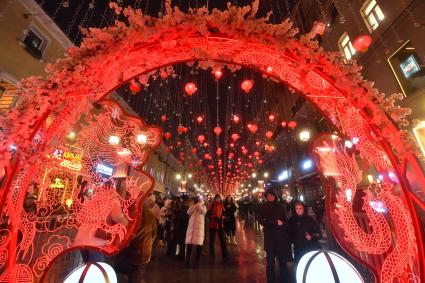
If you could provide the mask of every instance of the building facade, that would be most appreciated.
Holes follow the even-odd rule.
[[[13,106],[15,95],[16,86],[19,80],[26,77],[38,75],[42,76],[46,75],[44,69],[47,63],[55,61],[58,58],[62,57],[67,48],[73,46],[73,44],[54,22],[38,5],[34,0],[17,0],[15,1],[0,1],[0,36],[1,40],[0,49],[0,111],[4,111]]]

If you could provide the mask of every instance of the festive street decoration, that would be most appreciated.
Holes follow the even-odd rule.
[[[222,132],[222,131],[221,127],[218,126],[214,128],[214,132],[218,137]]]
[[[241,83],[241,87],[244,91],[244,92],[248,94],[251,90],[253,86],[253,81],[251,80],[245,80]]]
[[[368,49],[372,43],[372,37],[369,35],[362,35],[356,38],[355,39],[353,43],[353,47],[356,51],[361,52],[367,52]]]
[[[129,87],[132,94],[135,95],[141,91],[141,87],[140,84],[133,80],[132,80]]]
[[[187,83],[185,86],[185,92],[190,96],[191,96],[197,91],[197,87],[196,86],[194,83]]]
[[[124,114],[110,105],[99,121],[91,114],[90,126],[96,131],[86,129],[77,143],[83,151],[81,171],[89,176],[88,181],[97,192],[93,196],[93,201],[76,198],[64,203],[58,202],[58,195],[75,176],[75,170],[60,174],[58,168],[46,178],[45,186],[51,193],[42,193],[43,199],[39,207],[48,212],[56,203],[65,209],[68,203],[75,216],[66,221],[61,229],[37,231],[38,227],[49,228],[45,223],[35,223],[34,213],[22,209],[26,192],[31,182],[43,179],[47,162],[45,156],[54,152],[54,145],[61,144],[75,124],[83,116],[111,90],[137,77],[141,87],[145,87],[151,78],[159,78],[160,68],[179,62],[202,61],[205,68],[216,67],[218,62],[251,67],[266,73],[271,70],[274,80],[288,85],[302,94],[322,112],[347,139],[359,138],[356,147],[369,164],[378,170],[396,172],[400,182],[399,187],[383,182],[378,193],[372,188],[368,198],[376,197],[387,210],[388,218],[380,216],[366,207],[366,217],[373,227],[372,233],[365,233],[353,219],[351,203],[334,192],[340,208],[334,208],[338,221],[331,223],[331,228],[340,231],[336,235],[346,250],[359,261],[369,265],[379,282],[392,282],[404,277],[411,281],[421,272],[425,256],[416,207],[422,211],[425,206],[416,189],[421,190],[425,185],[411,186],[411,180],[423,181],[423,173],[418,169],[409,170],[410,177],[406,178],[406,168],[422,168],[415,157],[416,149],[407,132],[399,129],[394,123],[405,124],[408,111],[395,106],[393,96],[386,97],[373,88],[372,84],[363,80],[355,61],[346,66],[342,57],[319,48],[312,34],[296,36],[297,31],[288,20],[276,25],[269,24],[267,19],[256,19],[254,10],[229,6],[228,10],[209,13],[207,8],[192,10],[187,15],[166,2],[165,15],[159,18],[149,18],[140,12],[110,4],[120,17],[127,17],[125,23],[117,21],[115,26],[87,31],[83,44],[68,51],[66,57],[48,66],[46,79],[34,77],[23,80],[19,89],[20,101],[6,116],[0,116],[1,166],[6,168],[7,175],[0,194],[3,217],[8,213],[10,226],[1,231],[0,251],[8,256],[0,258],[1,271],[0,281],[6,278],[27,278],[31,281],[39,280],[49,264],[56,256],[76,246],[99,246],[92,242],[76,241],[67,234],[61,234],[69,227],[80,233],[87,229],[101,229],[110,235],[105,251],[111,254],[126,244],[136,218],[130,218],[131,210],[125,217],[130,224],[112,225],[104,221],[113,204],[121,205],[124,211],[143,199],[152,186],[151,179],[142,173],[142,181],[127,179],[131,201],[123,200],[116,192],[113,184],[100,185],[105,178],[91,168],[103,153],[111,159],[106,162],[115,164],[122,162],[137,169],[142,166],[160,139],[161,133],[137,120],[128,137],[122,133],[130,129],[113,123]],[[347,169],[351,175],[340,174],[342,188],[355,190],[358,183],[354,159],[339,153],[333,157],[341,164],[348,163],[348,168],[338,164],[335,173],[344,173]],[[249,168],[261,160],[261,152],[250,148],[257,160],[243,165]],[[34,242],[36,232],[48,235],[48,241],[41,243]],[[185,85],[185,93],[190,96],[196,92],[195,83]],[[146,144],[136,143],[136,136],[146,131]],[[222,169],[210,173],[220,180],[227,175]],[[108,137],[115,134],[121,140],[116,144],[108,144]],[[253,81],[240,87],[246,92],[252,91]],[[258,125],[252,125],[248,129],[253,135],[258,131]],[[372,266],[371,259],[374,255],[383,257]],[[18,246],[17,234],[10,231],[18,231],[23,235]],[[209,163],[212,158],[211,153],[204,153],[204,157]],[[250,151],[241,147],[244,160]],[[11,145],[17,146],[14,154],[9,150]],[[365,256],[359,256],[355,249],[363,252]],[[98,208],[95,203],[109,204]],[[34,245],[41,248],[35,253]],[[68,199],[65,189],[62,193]]]

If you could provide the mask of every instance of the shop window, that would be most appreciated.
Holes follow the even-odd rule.
[[[422,63],[421,59],[418,55],[414,46],[408,40],[393,54],[388,58],[388,62],[404,94],[407,96],[421,90],[425,89],[425,70]]]
[[[21,42],[29,54],[30,53],[34,58],[38,59],[42,59],[44,50],[45,50],[49,41],[47,37],[46,37],[39,31],[34,27],[30,26],[27,30],[23,39]]]
[[[345,32],[340,38],[338,42],[339,47],[344,56],[347,60],[350,60],[355,54],[355,49],[354,49],[349,37],[347,33]]]
[[[383,21],[385,17],[381,9],[377,3],[376,0],[366,0],[362,6],[361,10],[360,10],[366,24],[371,32],[377,29],[382,21]]]

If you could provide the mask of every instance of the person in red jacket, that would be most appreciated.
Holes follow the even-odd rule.
[[[222,254],[223,259],[226,260],[227,258],[227,249],[226,245],[224,232],[223,227],[224,207],[220,195],[216,194],[213,201],[209,206],[207,214],[210,221],[209,224],[209,244],[210,254],[213,258],[215,255],[214,247],[215,241],[215,236],[217,233],[219,237]]]

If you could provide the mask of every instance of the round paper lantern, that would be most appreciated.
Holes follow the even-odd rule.
[[[255,151],[254,154],[254,156],[258,157],[260,154],[258,151]]]
[[[165,134],[164,132],[164,138],[165,136],[166,140],[169,140],[172,136],[170,132],[166,132]]]
[[[202,116],[198,116],[196,120],[197,120],[198,123],[202,123],[203,121],[203,117]]]
[[[268,118],[270,122],[274,122],[275,120],[275,115],[271,114],[271,116],[270,114]]]
[[[180,135],[181,135],[187,132],[187,128],[186,128],[182,126],[178,126],[177,131]]]
[[[353,47],[356,51],[361,52],[366,52],[372,43],[372,37],[369,35],[361,35],[355,39],[353,43]]]
[[[273,135],[273,132],[269,131],[268,130],[265,134],[266,137],[270,139]]]
[[[290,121],[290,123],[289,121],[287,125],[290,129],[294,129],[297,125],[298,124],[294,121]]]
[[[326,25],[324,23],[320,22],[315,22],[313,28],[316,34],[321,35],[323,35],[326,29]]]
[[[249,93],[253,86],[253,81],[251,80],[244,80],[241,84],[241,88],[243,89],[245,93]]]
[[[192,148],[191,151],[194,155],[195,154],[197,153],[197,149],[196,148]]]
[[[222,149],[220,148],[218,148],[216,152],[216,154],[220,156],[222,153]],[[220,165],[221,161],[221,159],[219,162]]]
[[[134,95],[141,91],[141,87],[139,83],[138,83],[134,80],[132,80],[129,85],[130,92]]]
[[[194,83],[187,83],[185,86],[185,92],[190,96],[191,96],[197,91],[197,87],[196,86]]]
[[[222,76],[222,71],[220,70],[216,70],[213,72],[216,79],[217,80],[219,80]]]
[[[162,115],[161,118],[162,121],[165,122],[167,118],[166,115]]]
[[[298,264],[296,272],[296,279],[297,283],[313,283],[318,282],[317,279],[320,278],[320,282],[334,283],[338,282],[343,283],[364,283],[363,279],[355,267],[339,254],[331,251],[318,250],[306,253],[301,259]]]
[[[248,150],[246,149],[242,149],[242,152],[244,155],[248,154]]]
[[[248,128],[251,132],[255,134],[256,133],[258,129],[257,125],[253,124],[248,124]]]
[[[282,127],[286,127],[287,125],[286,121],[282,121],[281,124]]]
[[[239,116],[235,115],[233,115],[233,121],[234,123],[238,123],[240,120]]]
[[[231,139],[236,142],[240,137],[238,134],[234,133],[231,135]]]
[[[217,136],[221,134],[222,130],[221,127],[218,126],[214,128],[214,132]]]
[[[109,265],[103,262],[96,262],[92,263],[88,263],[83,265],[77,268],[73,271],[65,278],[64,283],[90,283],[94,282],[101,283],[105,282],[112,283],[117,283],[117,277],[113,268]]]
[[[198,139],[199,143],[203,143],[205,140],[205,136],[203,135],[199,135],[197,139]]]

